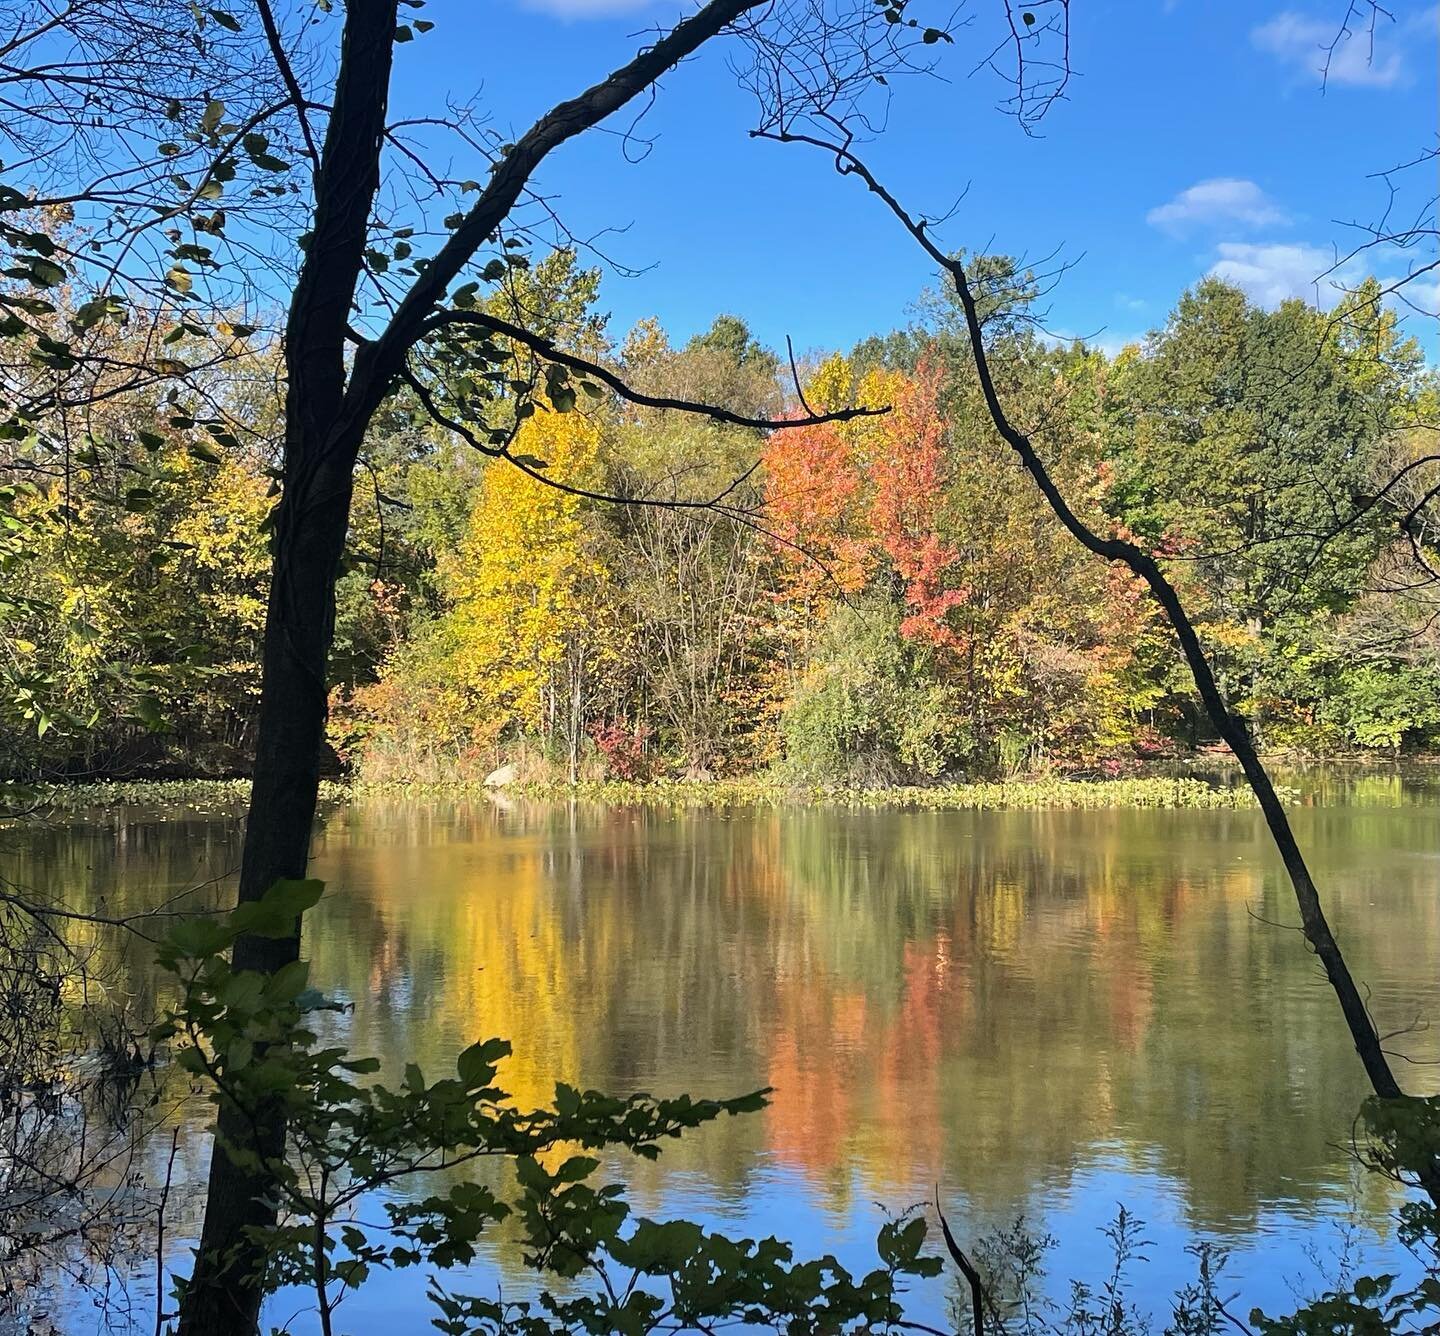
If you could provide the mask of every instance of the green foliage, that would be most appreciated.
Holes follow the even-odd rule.
[[[709,329],[693,338],[688,345],[688,350],[715,353],[724,361],[738,368],[747,370],[756,369],[773,377],[779,366],[778,358],[755,339],[745,321],[735,315],[723,314],[716,317]]]
[[[1144,351],[1119,358],[1105,412],[1114,470],[1113,514],[1160,553],[1183,557],[1174,574],[1210,643],[1220,680],[1235,694],[1253,701],[1262,731],[1270,717],[1293,745],[1388,747],[1427,725],[1406,701],[1412,690],[1384,661],[1372,661],[1370,681],[1351,683],[1359,695],[1347,705],[1342,634],[1395,533],[1392,514],[1372,500],[1391,472],[1390,437],[1413,418],[1424,384],[1414,343],[1402,339],[1371,284],[1332,317],[1296,300],[1269,311],[1251,304],[1237,288],[1209,278],[1182,297],[1165,328],[1151,336]],[[1296,702],[1294,669],[1317,657],[1331,662]]]
[[[857,606],[838,604],[824,630],[809,667],[791,697],[782,720],[788,766],[801,778],[869,783],[938,778],[961,760],[967,751],[963,727],[947,691],[927,675],[928,650],[901,637],[901,611],[890,602],[873,599]]]
[[[269,506],[266,481],[241,460],[198,448],[176,433],[142,441],[137,432],[128,446],[116,443],[102,456],[92,448],[73,483],[0,487],[0,606],[6,610],[6,632],[0,643],[0,728],[8,724],[13,743],[6,768],[62,767],[82,757],[92,771],[128,756],[155,756],[167,734],[180,746],[201,747],[212,741],[234,747],[244,735],[256,687],[253,676],[264,612],[269,557],[261,527]]]

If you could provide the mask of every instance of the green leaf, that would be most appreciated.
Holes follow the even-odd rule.
[[[184,920],[172,927],[167,937],[167,944],[181,957],[200,959],[217,954],[228,947],[232,939],[232,935],[225,925],[210,918],[195,918]]]
[[[540,1195],[547,1191],[550,1185],[550,1179],[544,1168],[531,1156],[519,1156],[515,1161],[516,1176],[521,1186],[530,1192]]]
[[[461,1052],[457,1059],[457,1074],[467,1088],[474,1089],[488,1085],[494,1074],[495,1064],[511,1052],[509,1042],[498,1039],[489,1039],[471,1045]]]
[[[242,1069],[249,1064],[253,1056],[253,1041],[248,1037],[241,1035],[232,1040],[224,1050],[223,1055],[227,1069],[232,1071]]]
[[[287,963],[269,977],[264,986],[265,996],[278,1003],[294,1002],[304,990],[308,982],[309,972],[309,962],[298,960]]]
[[[600,1160],[587,1156],[573,1156],[566,1160],[554,1174],[555,1181],[562,1183],[577,1183],[587,1178],[599,1168]]]
[[[260,1002],[264,986],[264,977],[254,972],[243,971],[237,974],[230,975],[216,991],[217,1000],[227,1007],[238,1011],[253,1012]]]
[[[235,931],[273,938],[283,938],[294,932],[297,917],[317,903],[323,893],[324,883],[315,879],[301,880],[279,880],[258,900],[241,904],[228,916]]]
[[[373,1074],[381,1069],[381,1060],[375,1057],[356,1058],[340,1061],[339,1066],[350,1073],[360,1075]]]
[[[313,879],[281,879],[276,881],[263,896],[261,903],[278,913],[292,917],[297,917],[316,905],[323,896],[325,882]]]
[[[32,256],[28,261],[27,267],[32,281],[39,286],[46,287],[57,285],[66,278],[66,271],[62,266],[50,260]]]

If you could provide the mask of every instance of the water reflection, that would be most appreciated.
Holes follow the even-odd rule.
[[[872,1223],[872,1201],[907,1204],[945,1183],[976,1228],[1039,1208],[1092,1220],[1122,1198],[1174,1217],[1174,1229],[1247,1240],[1345,1211],[1352,1177],[1342,1149],[1364,1087],[1329,991],[1293,929],[1294,907],[1256,816],[1247,812],[936,813],[825,809],[706,812],[568,805],[366,802],[330,810],[317,840],[315,871],[332,886],[307,939],[317,984],[352,1001],[355,1049],[438,1072],[470,1038],[499,1033],[516,1045],[504,1082],[521,1102],[547,1101],[555,1079],[605,1088],[726,1094],[773,1086],[767,1114],[720,1123],[636,1172],[639,1205],[673,1209],[677,1199],[801,1229],[812,1205],[839,1237]],[[1352,781],[1313,782],[1295,819],[1382,1032],[1440,1012],[1434,957],[1440,921],[1432,791],[1381,776],[1366,794]],[[129,811],[36,833],[19,853],[17,881],[62,886],[98,905],[133,907],[226,872],[237,859],[235,814]],[[128,976],[137,1009],[153,1006],[153,982],[138,958]],[[1403,1042],[1417,1060],[1437,1057],[1436,1037],[1420,1033]],[[1414,1083],[1437,1089],[1432,1068],[1406,1067]],[[1365,1205],[1377,1223],[1388,1205],[1381,1195]]]
[[[1031,1199],[1037,1178],[1058,1185],[1097,1152],[1131,1154],[1184,1184],[1198,1225],[1244,1231],[1272,1203],[1304,1203],[1344,1189],[1348,1164],[1332,1147],[1348,1130],[1363,1086],[1329,996],[1295,932],[1288,894],[1250,813],[933,813],[811,810],[746,813],[371,804],[335,815],[321,841],[317,867],[340,890],[311,942],[320,976],[353,991],[359,1044],[437,1061],[475,1032],[510,1035],[518,1050],[508,1078],[518,1097],[543,1100],[555,1078],[610,1087],[776,1089],[768,1116],[676,1157],[739,1194],[758,1161],[773,1159],[848,1194],[854,1169],[867,1195],[922,1190],[939,1177],[1003,1213]],[[1372,980],[1381,1029],[1435,1012],[1437,907],[1425,809],[1317,809],[1298,814],[1360,976]]]

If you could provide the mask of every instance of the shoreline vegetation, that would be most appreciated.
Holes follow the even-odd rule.
[[[373,798],[432,800],[489,798],[502,803],[515,799],[552,802],[569,801],[599,805],[683,808],[798,807],[899,808],[921,810],[1072,810],[1151,809],[1234,810],[1255,808],[1249,788],[1182,775],[1100,779],[1023,778],[928,785],[855,786],[810,784],[763,777],[736,779],[518,783],[491,787],[479,782],[424,783],[324,781],[320,797],[323,805]],[[127,806],[168,806],[201,812],[246,802],[250,781],[242,779],[155,780],[0,786],[0,820],[33,814],[62,813]],[[1294,790],[1281,790],[1287,801],[1295,796]]]
[[[323,779],[319,797],[323,806],[370,799],[429,801],[489,799],[500,804],[522,801],[681,808],[818,807],[1016,811],[1063,810],[1254,810],[1258,804],[1233,759],[1221,753],[1198,753],[1183,764],[1172,763],[1145,773],[1116,776],[1063,776],[1039,774],[921,784],[823,783],[772,773],[729,778],[582,779],[574,783],[545,774],[499,783],[468,775],[447,780],[348,777]],[[128,806],[173,806],[196,814],[233,806],[239,814],[249,799],[250,779],[242,777],[193,776],[32,782],[0,781],[0,820]],[[1303,799],[1294,780],[1311,773],[1345,781],[1396,776],[1422,782],[1440,774],[1440,755],[1420,754],[1383,762],[1371,757],[1316,757],[1283,752],[1265,757],[1283,802],[1292,806]]]

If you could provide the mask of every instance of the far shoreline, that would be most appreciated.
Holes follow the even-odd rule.
[[[493,802],[577,803],[596,806],[722,809],[739,807],[1029,811],[1130,810],[1254,810],[1256,803],[1233,760],[1224,754],[1202,754],[1134,775],[1112,777],[1028,775],[1003,779],[886,785],[812,782],[773,776],[732,778],[577,781],[519,781],[499,785],[471,779],[440,781],[369,781],[353,778],[321,780],[320,801],[327,806],[374,800],[430,802],[484,799]],[[197,813],[242,810],[251,789],[248,777],[156,777],[0,783],[0,822],[116,808],[174,806]],[[1392,760],[1285,756],[1267,758],[1280,777],[1280,795],[1289,805],[1301,799],[1300,791],[1283,783],[1285,772],[1329,774],[1345,778],[1375,777],[1428,778],[1440,757],[1425,755]]]

